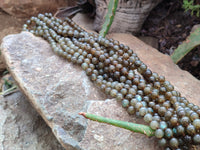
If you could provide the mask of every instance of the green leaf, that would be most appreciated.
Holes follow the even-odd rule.
[[[177,49],[175,49],[175,50],[171,56],[172,59],[174,63],[178,63],[184,56],[197,46],[200,45],[200,27],[198,28],[189,35],[191,36],[188,36],[186,40],[180,45],[179,45]]]
[[[182,7],[186,10],[184,11],[189,11],[190,9],[191,12],[191,16],[192,14],[193,16],[196,11],[196,16],[199,17],[200,9],[200,5],[196,5],[194,4],[194,0],[189,0],[191,1],[185,0],[183,0],[183,4]]]
[[[108,11],[105,17],[105,21],[100,32],[100,36],[101,36],[105,37],[109,30],[114,19],[115,13],[117,8],[118,2],[118,0],[110,0],[109,3],[108,7]]]
[[[154,136],[154,130],[152,129],[148,126],[140,124],[136,124],[134,123],[128,122],[117,120],[112,119],[103,117],[102,116],[98,116],[93,114],[86,113],[80,112],[82,113],[78,113],[88,119],[92,119],[91,120],[103,123],[105,123],[115,126],[129,130],[135,132],[147,135],[149,137]]]

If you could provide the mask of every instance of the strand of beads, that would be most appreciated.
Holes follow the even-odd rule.
[[[155,135],[159,140],[159,145],[165,147],[166,150],[175,149],[189,149],[191,144],[200,144],[200,118],[199,120],[200,111],[199,107],[191,103],[183,97],[174,88],[165,78],[150,70],[129,47],[119,43],[118,41],[111,39],[104,38],[93,33],[88,33],[67,17],[64,21],[57,18],[52,17],[52,14],[46,13],[45,15],[39,14],[38,17],[33,17],[24,25],[23,30],[31,32],[36,35],[42,37],[50,43],[54,52],[59,55],[76,64],[80,65],[93,82],[107,94],[115,98],[122,103],[122,106],[127,110],[129,114],[135,114],[144,118],[145,122],[149,123],[150,127],[155,130]]]

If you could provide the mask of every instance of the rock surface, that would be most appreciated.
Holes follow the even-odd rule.
[[[29,0],[24,0],[26,1],[20,0],[1,0],[0,3],[0,8],[1,8],[6,12],[11,15],[15,16],[16,17],[29,17],[35,15],[39,14],[37,13],[41,13],[50,12],[55,13],[58,8],[60,7],[71,6],[75,4],[76,2],[77,1],[65,0]]]
[[[68,150],[92,150],[96,149],[101,150],[108,150],[112,149],[119,150],[136,150],[140,149],[157,150],[161,149],[157,145],[156,141],[152,138],[148,138],[142,135],[107,125],[91,121],[86,120],[82,117],[78,115],[79,111],[88,112],[115,119],[126,120],[124,121],[142,122],[133,116],[129,116],[123,108],[114,100],[110,100],[102,101],[108,98],[97,88],[91,83],[80,67],[72,64],[57,56],[51,52],[51,49],[47,42],[26,32],[15,35],[10,35],[4,38],[1,47],[3,56],[9,70],[16,81],[29,100],[50,127],[61,144]],[[110,36],[131,47],[148,66],[154,71],[165,76],[175,87],[178,90],[191,101],[200,106],[200,93],[200,82],[187,72],[181,70],[175,65],[174,65],[169,56],[161,54],[155,49],[145,44],[133,36],[124,34],[114,34]]]
[[[0,120],[1,118],[0,125],[0,150],[64,150],[64,149],[52,133],[50,128],[46,125],[44,121],[41,117],[34,109],[30,104],[24,95],[20,92],[17,92],[13,94],[5,97],[0,96]]]

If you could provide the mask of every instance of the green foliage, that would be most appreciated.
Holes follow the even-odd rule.
[[[102,116],[98,116],[93,114],[85,113],[81,112],[83,113],[78,113],[88,119],[92,119],[91,120],[103,123],[105,123],[115,126],[129,130],[135,132],[147,135],[149,137],[154,136],[154,130],[152,129],[148,126],[140,124],[136,124],[134,123],[128,122],[117,120],[112,119],[103,117]]]
[[[100,32],[100,36],[101,36],[105,37],[109,30],[113,21],[117,7],[118,4],[118,0],[110,0],[109,3],[108,7],[108,11],[105,17],[105,21]]]
[[[199,17],[200,15],[200,5],[194,5],[194,0],[183,0],[183,7],[185,10],[186,11],[191,11],[191,15],[195,15],[193,14],[196,13],[196,16]]]
[[[187,37],[186,41],[184,41],[181,45],[180,44],[176,50],[175,48],[175,50],[171,56],[172,59],[174,63],[178,63],[184,56],[197,46],[200,45],[200,27],[198,28],[190,34],[191,35]]]
[[[4,91],[0,92],[0,96],[1,95],[5,96],[10,94],[16,92],[17,86],[15,85],[10,88]]]
[[[7,80],[7,78],[3,78],[4,81],[0,94],[1,95],[5,96],[13,93],[16,92],[17,88],[17,87],[14,82],[14,81],[10,76]],[[4,71],[4,74],[7,74],[8,71]]]

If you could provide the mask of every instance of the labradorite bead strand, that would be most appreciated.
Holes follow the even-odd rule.
[[[23,27],[23,31],[28,31],[47,40],[50,44],[54,53],[66,59],[70,62],[80,65],[85,72],[89,77],[100,89],[120,102],[130,115],[136,114],[136,116],[143,117],[145,122],[149,124],[151,128],[155,130],[155,135],[158,140],[158,144],[167,150],[176,149],[189,149],[193,145],[200,145],[200,108],[189,101],[178,92],[170,82],[165,80],[165,77],[156,73],[151,71],[139,58],[136,53],[126,45],[121,44],[117,41],[113,39],[104,38],[94,33],[89,33],[83,29],[69,18],[63,20],[53,17],[51,13],[46,13],[44,14],[40,14],[36,17],[31,17]]]

